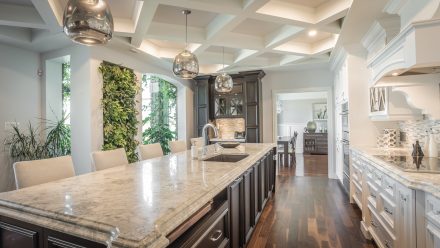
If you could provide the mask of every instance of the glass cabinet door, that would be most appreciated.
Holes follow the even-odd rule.
[[[227,115],[227,98],[222,96],[217,96],[215,99],[215,116],[223,116]]]
[[[243,100],[242,96],[235,96],[230,98],[230,103],[229,108],[231,117],[232,116],[239,116],[243,115]]]

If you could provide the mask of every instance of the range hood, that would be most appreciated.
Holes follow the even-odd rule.
[[[436,20],[421,21],[410,24],[389,42],[386,46],[379,50],[371,57],[367,60],[367,65],[371,70],[372,74],[371,81],[371,85],[374,86],[385,77],[392,76],[405,76],[410,75],[433,74],[440,73],[440,19],[434,19]]]

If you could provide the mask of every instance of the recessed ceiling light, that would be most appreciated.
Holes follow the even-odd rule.
[[[310,30],[308,33],[308,35],[312,37],[315,36],[316,36],[317,32],[316,30]]]
[[[400,74],[398,72],[394,72],[393,71],[392,76],[398,76]]]

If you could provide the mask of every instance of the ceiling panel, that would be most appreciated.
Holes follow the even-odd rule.
[[[153,21],[156,22],[179,25],[185,25],[185,17],[182,13],[183,8],[165,5],[159,5],[159,6],[154,16]],[[192,13],[188,17],[188,25],[194,27],[205,27],[218,15],[211,12],[192,10]]]
[[[185,48],[185,44],[184,43],[176,42],[173,41],[163,40],[149,39],[148,41],[161,48],[168,48],[177,49],[181,49],[183,50]]]
[[[133,15],[135,7],[136,7],[136,0],[123,0],[125,1],[117,0],[107,0],[108,4],[110,5],[110,9],[114,17],[119,18],[131,19]]]
[[[286,2],[294,4],[301,5],[312,8],[314,8],[318,7],[323,4],[330,1],[331,0],[280,0],[278,1]]]
[[[239,24],[236,28],[232,30],[232,32],[239,33],[256,36],[263,36],[270,33],[275,30],[281,27],[283,25],[275,23],[253,19],[246,19],[246,20]]]
[[[316,35],[314,36],[309,36],[308,34],[308,30],[305,30],[305,31],[299,34],[295,37],[292,40],[292,41],[304,43],[314,43],[328,38],[332,37],[332,35],[331,33],[323,32],[318,30]]]
[[[223,47],[219,46],[211,46],[206,50],[207,52],[222,53],[223,49]],[[240,50],[236,48],[225,47],[224,50],[225,53],[230,54],[234,54],[238,52]]]

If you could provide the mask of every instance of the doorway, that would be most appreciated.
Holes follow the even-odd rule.
[[[295,166],[295,175],[299,176],[316,175],[334,178],[333,147],[333,114],[332,93],[331,89],[305,89],[303,90],[297,90],[273,92],[274,110],[274,139],[279,147],[279,164],[282,166]],[[286,162],[285,148],[285,140],[291,140],[289,143],[288,154],[289,158]],[[319,161],[319,163],[314,163],[313,161]]]

